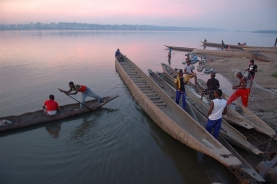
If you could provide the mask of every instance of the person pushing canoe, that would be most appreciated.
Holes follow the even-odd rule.
[[[61,89],[60,90],[59,88],[60,92],[64,92],[67,95],[75,95],[79,92],[83,93],[82,94],[82,103],[80,104],[80,108],[83,108],[85,103],[86,96],[88,96],[96,98],[99,103],[105,103],[105,100],[104,100],[98,95],[91,90],[91,89],[84,85],[75,84],[71,81],[70,83],[69,81],[69,85],[70,89],[67,91],[65,91]],[[75,92],[72,92],[73,91]]]

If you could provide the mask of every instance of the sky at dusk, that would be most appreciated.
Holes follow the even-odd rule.
[[[93,23],[100,24],[135,24],[146,25],[169,26],[219,28],[230,30],[277,30],[277,0],[187,0],[100,0],[0,0],[0,24],[17,24],[35,22],[47,23],[56,22],[54,23],[63,22]]]

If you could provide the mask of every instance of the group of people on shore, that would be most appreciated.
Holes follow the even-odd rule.
[[[253,80],[257,71],[257,65],[254,64],[254,60],[252,58],[248,67],[245,71],[249,71],[247,76],[243,76],[242,72],[236,72],[236,76],[240,81],[238,85],[231,87],[236,90],[230,97],[227,101],[222,98],[222,90],[218,88],[220,87],[219,81],[215,77],[215,73],[212,73],[206,84],[208,88],[203,90],[200,99],[202,99],[204,95],[208,95],[211,102],[210,108],[207,114],[208,120],[206,126],[206,130],[209,132],[217,139],[221,125],[222,121],[222,115],[225,115],[227,112],[227,105],[229,105],[238,98],[241,97],[242,101],[242,105],[246,107],[248,106],[248,99],[250,94],[250,90],[252,86]],[[195,78],[195,86],[197,83],[197,76],[193,71],[191,67],[190,61],[187,61],[187,64],[184,69],[184,74],[181,68],[178,72],[178,75],[175,80],[176,86],[176,102],[178,105],[181,97],[182,99],[182,108],[185,109],[186,105],[186,99],[185,86],[191,78]],[[212,134],[212,129],[214,130]],[[185,74],[185,76],[182,75]]]
[[[85,100],[87,96],[93,97],[93,98],[97,99],[98,103],[105,103],[105,100],[91,90],[91,89],[84,85],[75,84],[71,81],[70,83],[69,81],[69,88],[71,88],[67,91],[60,89],[59,90],[67,95],[74,95],[78,94],[78,92],[82,93],[82,101],[80,104],[80,108],[84,108],[85,106]],[[59,104],[55,101],[55,99],[54,95],[51,94],[49,97],[49,100],[46,100],[43,105],[43,108],[46,115],[51,116],[56,115],[58,111],[61,111]]]

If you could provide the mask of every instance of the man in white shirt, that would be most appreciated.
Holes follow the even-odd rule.
[[[222,90],[218,89],[217,88],[214,92],[214,95],[215,99],[211,101],[211,105],[207,115],[208,115],[208,120],[206,126],[206,130],[211,134],[217,139],[218,137],[221,126],[222,120],[222,115],[225,115],[227,112],[227,101],[221,98],[222,92]],[[214,129],[213,135],[212,133],[212,129]]]
[[[194,67],[192,66],[190,61],[187,61],[187,64],[184,69],[185,77],[185,84],[188,84],[188,82],[191,78],[195,78],[195,86],[197,82],[197,78],[196,73],[194,73],[192,68]]]

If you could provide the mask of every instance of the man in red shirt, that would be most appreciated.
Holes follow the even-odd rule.
[[[49,100],[46,100],[43,105],[44,112],[49,116],[55,115],[57,114],[57,110],[61,111],[59,106],[57,102],[53,99],[55,99],[54,95],[50,95],[49,98]]]

